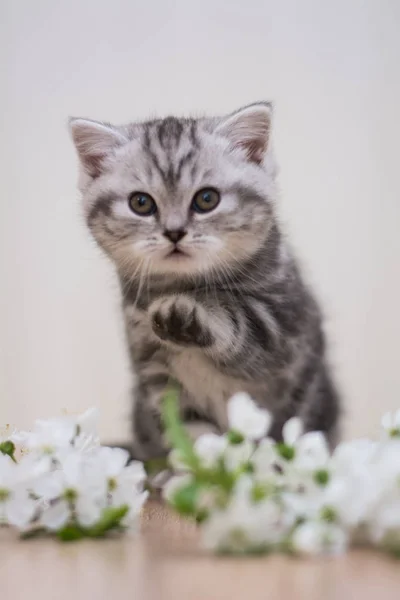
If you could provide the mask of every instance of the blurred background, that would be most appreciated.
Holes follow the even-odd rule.
[[[400,407],[400,369],[398,348],[400,336],[400,115],[400,2],[396,0],[301,0],[206,0],[198,1],[178,0],[68,0],[0,0],[0,24],[2,89],[0,97],[1,140],[0,219],[0,423],[28,428],[34,418],[51,416],[96,405],[101,409],[100,431],[103,439],[123,440],[129,433],[129,372],[119,307],[119,293],[112,267],[96,248],[84,226],[76,187],[77,161],[65,122],[70,115],[121,122],[171,113],[225,113],[262,98],[275,102],[274,144],[281,169],[281,215],[310,281],[314,284],[325,309],[333,365],[345,399],[345,436],[375,434],[382,410]]]

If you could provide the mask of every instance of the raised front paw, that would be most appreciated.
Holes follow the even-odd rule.
[[[207,314],[204,308],[198,304],[195,300],[188,296],[180,295],[182,296],[169,296],[163,297],[155,301],[150,307],[149,311],[152,327],[154,332],[160,339],[172,342],[179,345],[195,345],[201,347],[205,347],[211,345],[213,341],[213,337],[207,323]]]

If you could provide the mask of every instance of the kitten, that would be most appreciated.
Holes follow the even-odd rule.
[[[120,280],[127,337],[133,369],[137,376],[133,397],[133,444],[135,457],[144,459],[165,454],[166,448],[160,416],[160,401],[169,377],[181,383],[181,411],[190,433],[195,437],[205,431],[223,432],[227,427],[226,402],[236,392],[246,390],[259,405],[269,408],[274,417],[271,435],[279,440],[283,423],[293,415],[301,416],[307,430],[323,430],[332,444],[337,434],[340,403],[325,360],[325,344],[318,305],[302,279],[294,258],[280,230],[274,207],[276,196],[276,171],[270,143],[271,123],[271,105],[260,102],[222,118],[185,119],[172,117],[124,126],[114,126],[85,119],[71,119],[70,127],[81,165],[80,185],[87,223],[96,241],[114,262]]]

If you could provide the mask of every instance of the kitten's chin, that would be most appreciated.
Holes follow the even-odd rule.
[[[157,264],[156,268],[161,272],[183,274],[192,273],[197,270],[197,262],[191,254],[177,249],[175,249],[163,257]]]
[[[172,275],[185,277],[190,276],[208,271],[210,268],[210,263],[199,259],[190,252],[181,250],[173,250],[158,259],[152,262],[152,271],[158,275]]]

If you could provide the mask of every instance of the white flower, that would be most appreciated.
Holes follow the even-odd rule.
[[[76,519],[79,524],[83,527],[89,527],[95,524],[100,518],[102,507],[91,498],[80,495],[76,498],[72,498],[71,501],[64,498],[56,501],[51,505],[43,510],[40,520],[42,525],[51,531],[56,531],[60,529],[73,519]]]
[[[127,505],[130,509],[128,515],[124,520],[123,525],[134,520],[147,497],[148,493],[143,491],[143,487],[146,477],[146,473],[142,463],[135,461],[126,466],[129,456],[128,452],[119,448],[114,448],[102,447],[99,450],[95,459],[100,467],[104,471],[106,479],[110,505],[117,507]]]
[[[121,522],[122,526],[133,528],[137,523],[137,519],[142,508],[148,497],[148,491],[143,491],[143,487],[146,477],[146,473],[142,462],[134,461],[126,466],[129,459],[129,453],[123,449],[117,448],[101,447],[97,454],[96,459],[101,467],[104,471],[106,477],[108,494],[108,505],[117,507],[127,506],[129,510]]]
[[[296,468],[305,471],[314,471],[324,469],[329,465],[330,458],[330,454],[327,442],[325,436],[319,431],[306,433],[297,440],[295,459]]]
[[[203,542],[206,548],[214,550],[233,552],[248,552],[252,550],[267,548],[281,542],[288,533],[293,524],[292,516],[283,512],[281,506],[273,497],[269,497],[259,502],[255,502],[252,498],[252,492],[254,483],[251,477],[244,474],[237,482],[231,499],[225,510],[215,511],[205,522],[203,526]]]
[[[294,446],[285,445],[284,450],[292,451],[293,455],[290,459],[279,457],[278,463],[283,470],[282,478],[285,482],[288,488],[295,490],[307,487],[307,488],[325,484],[329,481],[330,475],[330,463],[331,459],[328,446],[324,435],[320,432],[309,432],[297,438]]]
[[[127,498],[125,503],[129,508],[128,512],[121,522],[122,526],[131,528],[132,529],[136,527],[140,513],[149,495],[149,491],[144,491],[131,494],[129,498]]]
[[[207,433],[198,437],[194,445],[194,449],[202,464],[205,468],[210,468],[214,467],[223,454],[228,445],[226,437],[211,433]]]
[[[99,413],[98,409],[94,408],[90,408],[76,418],[74,422],[76,429],[76,434],[73,443],[76,448],[82,451],[90,451],[94,448],[98,447],[100,442],[97,432]]]
[[[84,449],[98,445],[98,439],[96,433],[96,428],[98,416],[98,410],[93,408],[78,416],[66,416],[62,418],[54,418],[45,420],[39,419],[35,421],[34,428],[31,432],[23,431],[14,434],[11,438],[15,443],[28,449],[49,455],[56,453],[59,450],[66,450],[73,444],[78,449]]]
[[[315,520],[323,518],[324,513],[331,514],[334,521],[344,528],[353,528],[361,525],[364,521],[375,500],[376,486],[373,485],[373,479],[370,474],[364,473],[348,476],[337,474],[331,472],[328,482],[323,486],[311,483],[304,485],[302,490],[294,489],[283,494],[283,499],[288,509],[293,511],[298,518]]]
[[[259,408],[254,402],[248,394],[241,392],[236,394],[229,400],[227,409],[228,411],[228,420],[230,429],[241,434],[246,438],[253,441],[258,440],[265,436],[271,424],[271,415],[267,410]]]
[[[48,454],[53,454],[59,447],[64,448],[70,444],[76,432],[74,425],[70,420],[64,419],[53,419],[49,420],[36,420],[33,432],[22,431],[13,436],[13,441],[17,444],[22,446],[30,450],[36,450]]]
[[[5,517],[5,522],[18,528],[23,530],[28,526],[34,517],[36,512],[37,504],[30,496],[26,490],[21,489],[12,492],[8,500],[3,504],[3,508]],[[1,516],[2,504],[0,501],[0,524],[1,522]]]
[[[225,468],[229,471],[235,471],[246,465],[250,460],[254,452],[255,448],[254,444],[250,440],[245,439],[244,441],[238,444],[228,444],[225,450],[224,455],[224,462]]]
[[[335,449],[332,456],[332,467],[337,473],[344,474],[348,474],[354,471],[359,471],[360,469],[370,471],[370,465],[374,459],[378,449],[378,445],[376,442],[366,439],[359,439],[340,443]]]
[[[33,487],[34,492],[49,502],[49,506],[43,512],[41,519],[42,524],[49,529],[57,530],[68,522],[74,515],[79,524],[85,527],[89,527],[98,521],[102,510],[105,506],[113,506],[117,507],[128,506],[129,510],[122,524],[133,523],[148,494],[142,490],[145,477],[145,471],[142,463],[135,462],[126,466],[130,454],[124,450],[117,448],[100,447],[94,454],[83,454],[72,449],[70,453],[61,459],[61,469],[49,473],[38,480]]]
[[[35,513],[36,508],[36,504],[30,497],[28,491],[21,485],[21,472],[18,465],[15,464],[10,457],[0,453],[0,523],[6,523],[21,528],[26,527],[31,520]]]
[[[336,555],[345,552],[348,544],[348,536],[345,530],[334,524],[318,521],[309,521],[297,527],[292,538],[292,545],[295,551],[302,554],[311,555],[325,554]]]
[[[388,412],[383,415],[381,422],[382,426],[386,433],[388,437],[400,437],[400,409],[392,413]]]
[[[131,525],[136,523],[139,512],[148,495],[143,489],[146,474],[142,463],[133,463],[126,467],[129,454],[121,449],[100,447],[96,431],[98,409],[90,409],[81,415],[45,420],[37,420],[32,431],[16,433],[10,436],[11,441],[26,448],[29,452],[24,454],[16,466],[8,456],[0,455],[0,520],[24,529],[30,523],[40,524],[49,530],[56,531],[69,523],[76,523],[82,527],[90,527],[99,521],[105,507],[127,507],[128,511],[120,525]]]
[[[368,522],[368,532],[373,543],[379,544],[383,542],[386,536],[396,532],[400,543],[400,488],[397,494],[397,497],[390,497],[386,502],[382,502],[369,517]]]
[[[91,464],[90,469],[84,455],[73,451],[63,459],[60,470],[55,470],[42,477],[33,487],[33,491],[49,502],[48,507],[44,509],[41,518],[41,524],[51,530],[57,530],[71,520],[73,514],[78,523],[84,527],[89,527],[97,521],[106,502],[107,485],[105,473]]]
[[[355,527],[363,523],[369,511],[375,500],[376,486],[370,474],[364,473],[358,475],[344,476],[333,476],[329,483],[323,491],[321,504],[326,507],[333,509],[337,516],[338,522],[348,528]]]
[[[99,416],[99,410],[93,407],[88,409],[83,413],[75,418],[75,424],[79,429],[78,434],[83,433],[89,436],[97,437],[97,431]]]

